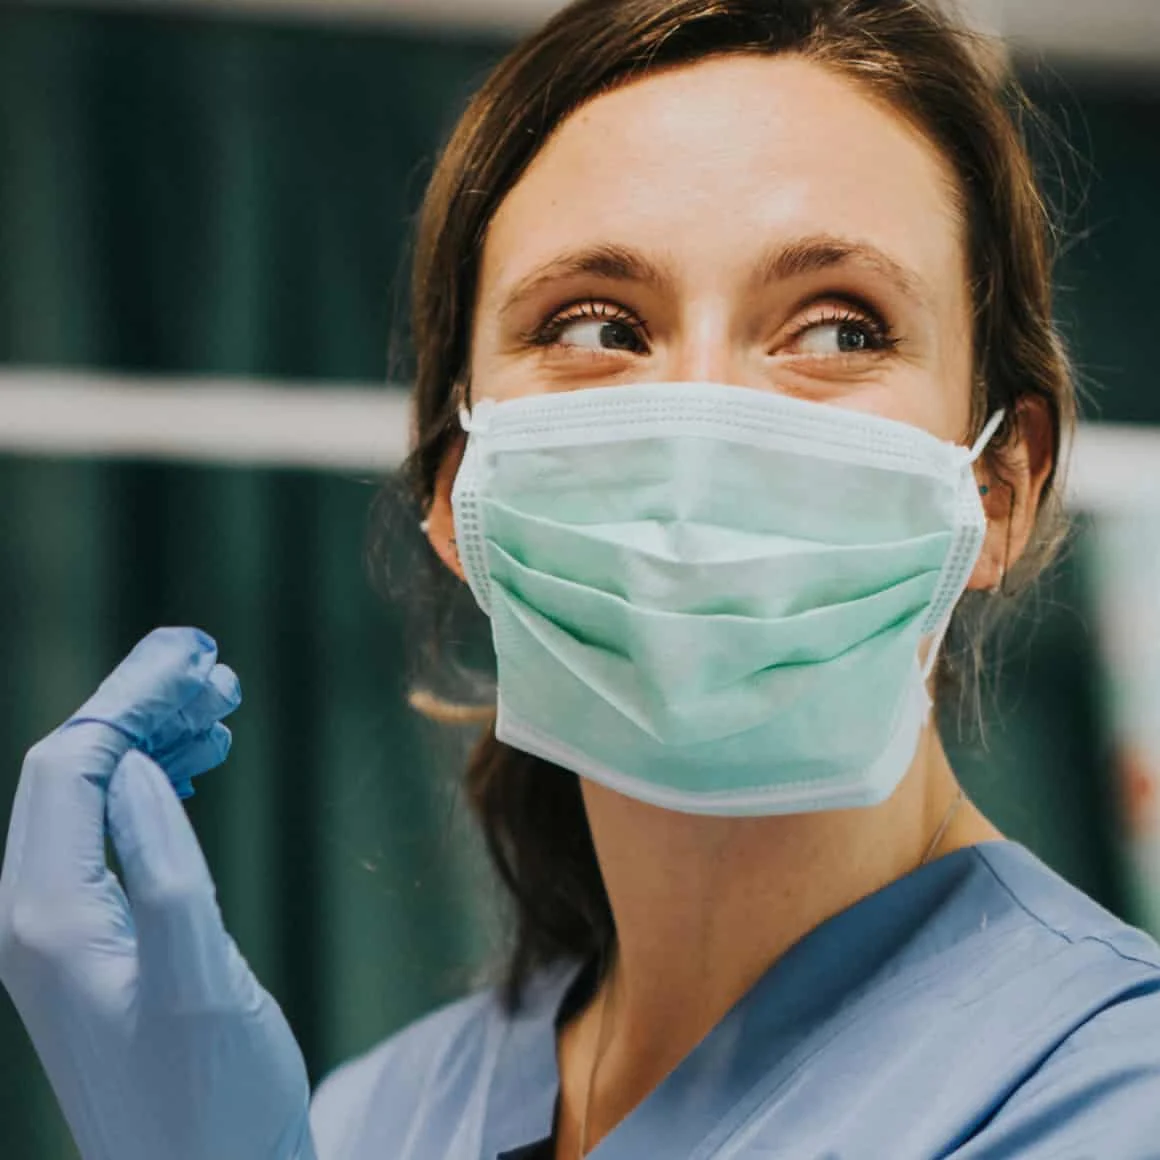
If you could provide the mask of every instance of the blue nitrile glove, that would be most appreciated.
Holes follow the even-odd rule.
[[[302,1054],[280,1009],[255,978],[223,926],[210,873],[173,786],[222,762],[231,736],[219,720],[241,701],[236,676],[217,661],[214,641],[193,629],[159,629],[143,640],[75,715],[28,752],[17,791],[0,880],[0,972],[42,1060],[84,1160],[313,1160],[314,1150],[308,1126],[308,1082]],[[125,891],[105,863],[105,831],[111,835],[122,868]]]

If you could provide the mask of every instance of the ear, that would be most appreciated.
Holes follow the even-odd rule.
[[[433,549],[446,566],[462,581],[466,582],[456,543],[451,498],[452,489],[466,446],[466,435],[460,432],[452,442],[436,474],[433,498],[424,523],[425,533]]]
[[[1000,587],[1005,576],[1022,556],[1033,532],[1042,494],[1055,462],[1056,453],[1051,416],[1045,399],[1029,395],[1018,402],[1014,417],[1015,432],[1011,444],[988,461],[985,455],[976,467],[975,475],[982,493],[987,529],[983,547],[967,587],[976,590],[992,590]]]

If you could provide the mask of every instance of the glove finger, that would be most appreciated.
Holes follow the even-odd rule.
[[[184,1013],[216,1009],[233,1002],[238,985],[238,960],[222,921],[210,873],[190,821],[160,766],[138,750],[131,750],[122,758],[109,785],[108,826],[122,869],[122,876],[137,932],[142,1002]]]
[[[230,741],[232,734],[226,726],[216,722],[206,722],[199,730],[176,737],[160,748],[142,749],[143,753],[154,760],[169,776],[169,780],[174,781],[179,776],[193,777],[222,763],[230,752]],[[194,774],[180,773],[188,767],[195,770]],[[206,738],[216,742],[216,746],[206,746]]]
[[[216,663],[217,647],[212,638],[199,630],[190,628],[159,628],[147,635],[105,680],[94,694],[67,723],[100,722],[116,730],[133,745],[144,747],[177,711],[189,705],[202,691]]]
[[[26,760],[11,813],[0,881],[0,899],[17,891],[70,892],[79,886],[102,883],[107,874],[104,841],[105,795],[101,777],[84,776],[79,764],[92,760],[94,747],[109,747],[106,759],[111,767],[119,758],[119,737],[90,722],[50,736],[33,748]],[[193,797],[192,779],[224,763],[232,746],[232,734],[228,727],[217,722],[200,735],[171,748],[157,758],[180,798]]]
[[[242,700],[240,683],[234,671],[224,664],[215,664],[205,683],[192,700],[159,725],[142,749],[169,771],[169,759],[194,739],[210,730],[212,725],[238,708]]]
[[[113,769],[123,753],[124,738],[100,724],[87,723],[55,731],[32,748],[25,759],[14,803],[3,875],[3,890],[31,901],[41,897],[66,897],[84,886],[99,883],[107,872],[104,839],[106,777],[99,772],[103,768]]]
[[[176,760],[167,765],[160,757],[154,758],[162,765],[170,779],[179,798],[185,801],[195,795],[192,779],[224,762],[232,746],[232,734],[228,727],[217,723],[208,731],[209,735],[198,739],[184,748]]]
[[[226,725],[216,723],[200,734],[168,749],[164,752],[149,755],[165,772],[174,785],[198,776],[222,764],[228,756],[232,743],[232,733]]]
[[[135,739],[197,696],[214,668],[217,647],[209,636],[191,629],[159,629],[144,639],[71,720],[32,748],[25,759],[13,809],[0,886],[0,897],[34,899],[65,896],[100,882],[107,873],[104,842],[105,792],[114,768]]]

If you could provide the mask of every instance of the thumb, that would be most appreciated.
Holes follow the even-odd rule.
[[[223,925],[210,872],[191,824],[167,776],[155,762],[137,750],[129,750],[120,761],[110,782],[107,812],[108,829],[119,860],[137,932],[142,1001],[186,1014],[243,1002],[248,970]]]

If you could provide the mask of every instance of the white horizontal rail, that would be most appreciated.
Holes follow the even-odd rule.
[[[0,452],[39,456],[172,460],[206,464],[224,463],[382,473],[398,467],[408,450],[410,416],[407,390],[398,386],[321,387],[244,379],[129,377],[91,373],[12,370],[0,372]],[[1076,508],[1092,511],[1150,508],[1160,511],[1160,427],[1091,423],[1081,425],[1073,448],[1067,482],[1069,501]]]
[[[382,472],[399,465],[407,452],[409,416],[407,391],[393,386],[326,387],[227,379],[127,378],[85,373],[0,371],[0,450],[30,455],[132,458],[352,470]]]
[[[1160,426],[1101,423],[1082,423],[1077,432],[1066,483],[1069,503],[1079,510],[1098,512],[1148,508],[1160,513]]]

